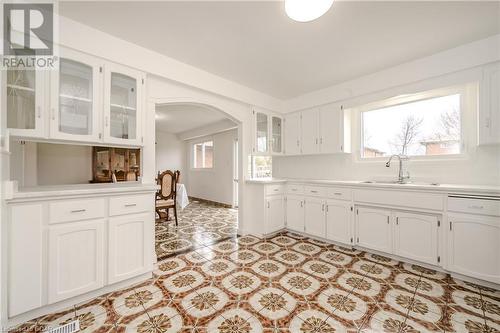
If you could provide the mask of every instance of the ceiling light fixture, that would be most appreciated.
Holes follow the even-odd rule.
[[[285,10],[287,15],[292,19],[299,22],[308,22],[316,19],[320,17],[326,13],[330,9],[332,5],[334,0],[285,0]]]

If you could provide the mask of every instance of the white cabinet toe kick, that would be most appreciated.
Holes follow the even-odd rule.
[[[369,251],[449,273],[460,278],[484,285],[500,288],[500,193],[493,195],[456,194],[444,191],[413,190],[386,188],[365,188],[361,186],[343,186],[302,182],[285,181],[279,184],[249,183],[251,189],[249,203],[255,215],[253,229],[248,232],[260,235],[269,235],[283,229],[304,234],[325,241]],[[254,202],[261,206],[253,206]]]
[[[8,285],[7,306],[3,314],[12,325],[52,312],[60,310],[122,287],[144,280],[152,276],[154,258],[154,190],[149,188],[130,192],[125,192],[76,196],[66,199],[59,193],[57,197],[50,197],[50,193],[43,198],[24,200],[13,200],[7,204],[9,219],[5,227],[8,236],[6,245]]]

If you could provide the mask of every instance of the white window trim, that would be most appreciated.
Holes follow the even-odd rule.
[[[214,169],[215,165],[215,144],[213,138],[207,138],[205,139],[196,141],[192,143],[191,144],[191,167],[190,169],[194,171],[209,171]],[[212,142],[212,150],[213,154],[212,159],[212,166],[210,167],[203,167],[199,168],[195,167],[196,163],[195,150],[195,146],[201,144],[205,143],[208,142]],[[203,147],[203,157],[204,155],[204,144]],[[204,160],[203,163],[205,162]]]
[[[461,128],[461,136],[460,141],[462,146],[459,154],[410,156],[410,161],[421,162],[427,162],[458,161],[469,160],[477,145],[477,123],[478,101],[478,82],[473,82],[442,88],[429,90],[412,94],[401,95],[383,100],[365,104],[358,107],[351,108],[353,120],[352,124],[352,144],[354,148],[353,155],[354,162],[359,163],[379,163],[388,159],[388,156],[382,157],[361,157],[361,151],[363,140],[363,127],[361,114],[371,110],[405,104],[417,101],[447,96],[447,95],[460,94]]]

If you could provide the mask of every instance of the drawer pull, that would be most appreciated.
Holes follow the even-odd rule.
[[[272,190],[276,192],[280,190],[278,189],[274,189],[275,190]]]
[[[469,208],[474,209],[484,209],[484,206],[480,205],[469,205]]]
[[[309,191],[312,193],[318,193],[318,191],[314,190]]]
[[[338,195],[336,196],[341,195],[343,194],[339,192],[335,192],[334,195]]]
[[[293,188],[295,189],[290,189],[293,191],[297,191],[297,189]]]
[[[77,210],[72,210],[71,213],[75,213],[84,212],[87,210],[85,209],[79,209]]]
[[[125,204],[125,207],[133,207],[137,205],[136,203],[133,203],[129,204]]]

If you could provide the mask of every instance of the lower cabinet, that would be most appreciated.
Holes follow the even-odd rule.
[[[324,238],[326,237],[325,205],[324,200],[317,198],[310,198],[306,197],[305,202],[304,214],[305,218],[305,232],[311,235]]]
[[[304,203],[303,196],[291,195],[286,196],[286,228],[298,232],[304,232]]]
[[[392,241],[391,212],[390,210],[362,207],[356,208],[356,229],[357,235],[356,240],[356,244],[363,247],[392,254]]]
[[[49,227],[48,254],[48,302],[52,303],[98,289],[104,286],[104,244],[105,220],[96,220],[81,222],[73,222],[65,224],[53,225]]]
[[[285,227],[284,214],[285,210],[284,209],[284,199],[282,195],[276,195],[272,196],[266,196],[266,207],[265,216],[267,229],[266,234],[272,233],[280,230]]]
[[[468,214],[454,213],[448,215],[448,248],[447,269],[454,272],[465,275],[496,283],[500,283],[500,217],[492,217]]]
[[[332,200],[328,200],[326,204],[326,238],[330,240],[342,243],[348,244],[352,244],[352,231],[351,222],[352,211],[351,213],[352,206],[350,201]]]
[[[437,216],[411,213],[394,212],[395,219],[394,238],[394,254],[411,259],[430,264],[437,265],[441,259],[438,256],[438,225],[439,221]]]
[[[149,271],[152,269],[151,254],[153,252],[154,236],[154,217],[148,212],[143,214],[134,214],[126,216],[116,217],[109,219],[108,267],[108,283],[110,284],[125,280]]]

